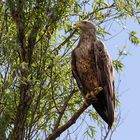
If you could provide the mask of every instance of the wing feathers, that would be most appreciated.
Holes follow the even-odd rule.
[[[83,84],[82,85],[82,80],[81,80],[79,75],[78,74],[76,67],[76,56],[74,52],[74,49],[72,52],[72,59],[71,63],[72,69],[72,73],[74,77],[75,78],[79,88],[83,95],[84,91]]]
[[[113,122],[114,122],[114,107],[115,102],[114,93],[114,89],[113,70],[112,70],[113,68],[111,60],[102,42],[100,41],[96,41],[98,42],[95,42],[94,46],[98,52],[96,54],[97,60],[97,64],[98,70],[97,74],[99,81],[100,82],[102,87],[103,87],[103,91],[101,93],[98,98],[98,102],[94,104],[93,104],[96,110],[101,116],[109,125],[111,127]]]

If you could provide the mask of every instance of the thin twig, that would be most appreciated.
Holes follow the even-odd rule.
[[[104,136],[103,140],[107,140],[105,139],[107,138],[109,133],[111,129],[107,129],[109,130],[107,131],[105,136]]]
[[[70,40],[72,36],[76,33],[76,28],[63,42],[56,48],[51,52],[56,52],[54,51],[58,50],[68,42],[68,40]]]

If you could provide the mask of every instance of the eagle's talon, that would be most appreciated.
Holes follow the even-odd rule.
[[[85,101],[84,102],[86,106],[88,106],[93,97],[91,93],[92,92],[88,93],[87,93],[85,97]]]
[[[93,101],[97,101],[97,98],[96,97],[98,94],[103,88],[102,87],[98,87],[96,88],[94,89],[96,90],[89,92],[91,93],[87,93],[85,97],[85,104],[88,105],[91,100]]]
[[[90,100],[92,97],[91,91],[90,93],[87,93],[85,97],[87,100]]]
[[[103,88],[101,87],[96,87],[94,90],[94,96],[97,96],[98,92],[99,94],[101,90],[102,92]]]

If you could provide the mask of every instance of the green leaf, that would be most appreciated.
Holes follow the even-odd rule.
[[[129,34],[129,40],[135,45],[136,45],[140,44],[140,40],[137,36],[137,32],[133,31],[132,30]]]
[[[113,63],[115,69],[118,73],[122,72],[123,68],[123,65],[121,61],[119,60],[114,60]]]

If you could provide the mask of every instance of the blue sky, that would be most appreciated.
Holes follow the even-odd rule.
[[[140,109],[139,111],[140,103],[140,95],[139,91],[140,83],[139,81],[140,77],[139,71],[140,73],[140,63],[139,65],[140,57],[140,47],[136,48],[133,48],[131,52],[133,53],[132,56],[129,57],[125,59],[124,63],[125,67],[121,76],[122,81],[120,87],[120,91],[122,95],[120,99],[121,99],[121,106],[122,118],[123,122],[117,130],[115,134],[114,135],[113,140],[119,140],[117,139],[128,140],[138,140],[139,138],[139,132],[140,120],[139,122],[140,114]]]
[[[125,49],[131,53],[132,54],[123,59],[123,62],[124,66],[123,71],[121,74],[121,81],[120,85],[119,90],[121,105],[121,113],[122,123],[115,133],[114,134],[112,140],[138,140],[139,138],[139,132],[140,120],[139,122],[140,114],[140,109],[139,111],[140,105],[140,95],[139,91],[140,83],[139,81],[140,77],[140,46],[133,46],[128,39],[128,32],[132,30],[134,30],[140,33],[140,27],[136,22],[131,19],[129,19],[126,23],[126,30],[121,33],[114,38],[107,41],[105,41],[105,43],[109,51],[112,58],[116,58],[117,54],[117,50],[125,45],[130,47]],[[112,30],[117,32],[117,31],[121,29],[115,24]],[[117,80],[117,74],[116,76],[116,82]]]

